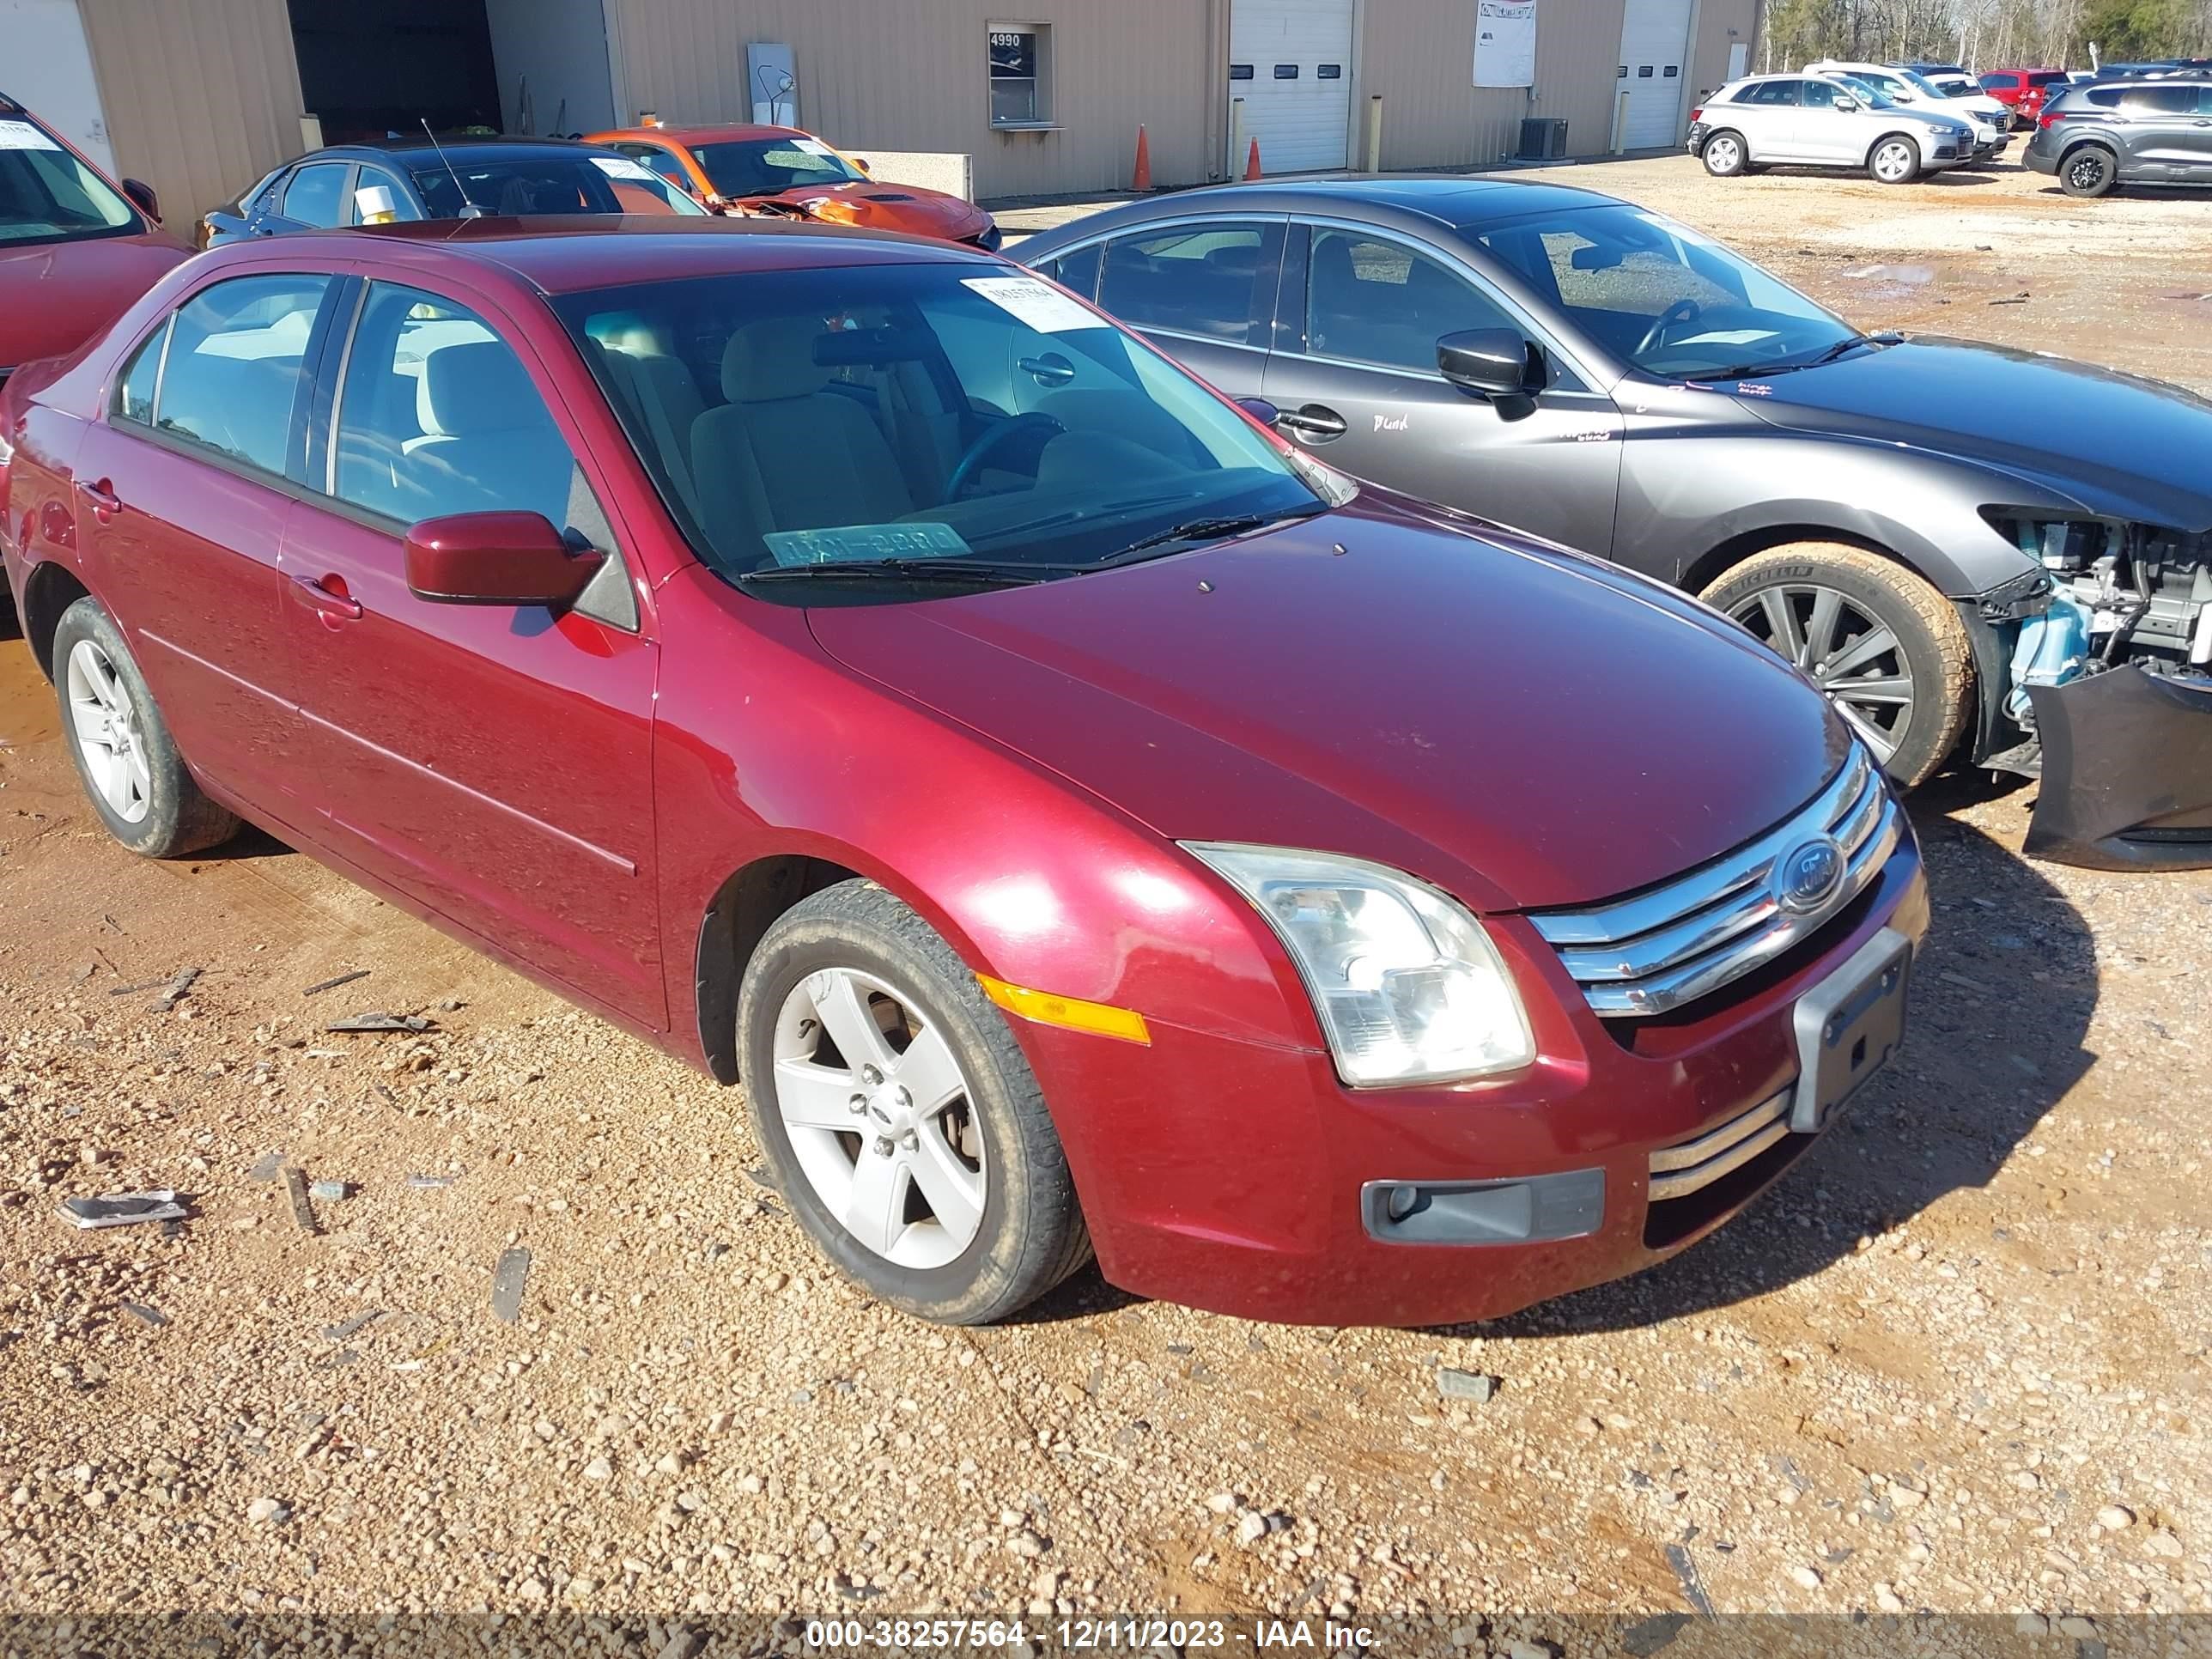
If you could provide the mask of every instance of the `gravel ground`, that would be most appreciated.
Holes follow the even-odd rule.
[[[80,798],[27,653],[0,645],[0,1613],[586,1612],[655,1651],[678,1620],[738,1613],[1026,1616],[1139,1610],[1396,1619],[1420,1648],[1531,1656],[1575,1616],[1616,1613],[1984,1613],[1992,1630],[2120,1644],[2128,1613],[2212,1611],[2205,1109],[2212,1098],[2212,875],[2131,878],[2030,866],[2017,856],[2029,793],[1951,779],[1916,800],[1937,906],[1907,1055],[1759,1207],[1665,1268],[1485,1328],[1423,1332],[1273,1328],[1128,1299],[1086,1273],[1015,1327],[945,1333],[885,1313],[823,1269],[776,1194],[762,1188],[738,1100],[262,837],[184,865],[136,862],[110,845]],[[1969,330],[2212,382],[2206,339],[2142,296],[2212,241],[2200,200],[2056,204],[2020,177],[1903,190],[1772,177],[1720,185],[1673,159],[1573,173],[1729,234],[1839,305],[1867,263],[1913,258],[1932,273],[1868,324],[1971,307]],[[63,1197],[161,1187],[191,1195],[181,1225],[76,1232],[55,1216]],[[2008,225],[2002,257],[1922,246],[1960,234],[1952,198]],[[331,1036],[323,1024],[369,1009],[424,1015],[422,1034]],[[279,1170],[346,1185],[301,1227]],[[529,1253],[514,1318],[495,1313],[495,1268]],[[1980,309],[1991,287],[2027,289],[2028,305]]]

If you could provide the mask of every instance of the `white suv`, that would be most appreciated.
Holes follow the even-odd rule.
[[[1884,184],[1905,184],[1924,173],[1959,166],[1973,159],[1979,146],[1973,124],[1963,117],[1896,104],[1871,87],[1829,76],[1765,75],[1730,82],[1692,113],[1687,146],[1715,176],[1726,177],[1771,165],[1861,168]]]
[[[1974,85],[1972,95],[1957,96],[1928,77],[1907,68],[1863,62],[1822,60],[1807,65],[1803,73],[1853,81],[1874,88],[1893,102],[1903,106],[1924,107],[1968,118],[1976,129],[1978,161],[1999,157],[2011,140],[2012,110]]]

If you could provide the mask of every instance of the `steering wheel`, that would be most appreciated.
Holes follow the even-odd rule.
[[[1661,344],[1668,331],[1675,323],[1692,323],[1702,313],[1698,302],[1685,298],[1670,304],[1654,321],[1640,340],[1632,355],[1640,356]]]
[[[1039,433],[1048,436],[1065,434],[1066,428],[1059,419],[1040,411],[1031,410],[993,422],[965,449],[946,481],[944,499],[948,502],[959,500],[984,461],[1000,447],[1024,431]]]

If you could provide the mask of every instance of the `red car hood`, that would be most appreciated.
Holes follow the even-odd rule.
[[[151,232],[131,236],[92,238],[12,248],[0,242],[0,372],[38,358],[70,351],[113,319],[171,269],[191,255],[189,248],[165,233]]]
[[[990,222],[988,214],[959,198],[925,189],[887,183],[853,183],[830,186],[804,186],[772,196],[749,198],[744,200],[805,208],[813,216],[830,222],[952,240],[964,240],[981,234]]]
[[[1089,789],[1169,838],[1247,842],[1349,854],[1413,871],[1488,910],[1577,904],[1643,887],[1732,849],[1804,805],[1840,763],[1848,738],[1815,690],[1767,652],[1681,596],[1595,559],[1415,514],[1371,493],[1353,507],[1192,555],[1037,586],[932,601],[813,610],[810,621],[819,643],[848,666],[983,733]]]

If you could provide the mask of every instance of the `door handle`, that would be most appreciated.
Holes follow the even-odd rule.
[[[321,580],[295,575],[292,580],[292,592],[298,601],[333,624],[338,621],[360,619],[363,614],[362,604],[344,593],[331,591]]]
[[[94,482],[77,480],[76,487],[79,493],[92,504],[96,522],[107,523],[122,507],[121,500],[114,492],[110,480],[104,477]]]
[[[1030,375],[1042,386],[1055,387],[1065,386],[1075,379],[1076,372],[1073,364],[1058,353],[1048,353],[1040,356],[1018,359],[1018,366],[1022,371]]]
[[[1346,420],[1334,410],[1316,404],[1309,404],[1297,410],[1279,414],[1277,422],[1279,428],[1318,441],[1325,441],[1342,435],[1349,429]]]

